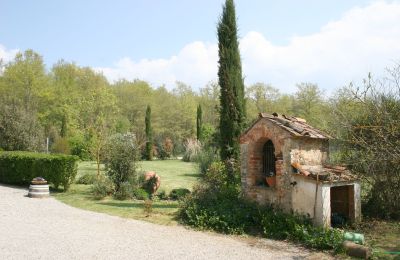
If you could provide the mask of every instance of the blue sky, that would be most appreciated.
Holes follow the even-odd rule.
[[[171,88],[178,79],[198,89],[216,78],[217,62],[216,49],[216,25],[221,12],[222,0],[156,0],[106,1],[102,0],[36,1],[0,0],[0,58],[8,61],[17,50],[33,49],[43,55],[48,68],[61,58],[102,71],[111,81],[122,77],[130,79],[139,78],[147,80],[156,86],[164,84]],[[243,62],[243,70],[246,84],[261,82],[269,83],[285,92],[292,92],[296,83],[307,81],[318,83],[323,89],[331,90],[347,84],[351,81],[358,81],[370,71],[380,74],[385,66],[389,66],[400,58],[400,49],[394,47],[400,38],[400,30],[396,28],[400,21],[400,3],[395,1],[364,1],[358,0],[322,1],[313,0],[297,1],[235,0],[236,4]]]

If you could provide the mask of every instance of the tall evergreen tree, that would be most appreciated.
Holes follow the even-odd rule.
[[[151,109],[150,105],[148,105],[146,110],[145,123],[146,141],[146,148],[145,153],[147,161],[148,160],[152,160],[153,158],[152,145],[153,147],[152,138],[151,117]]]
[[[219,68],[218,73],[220,89],[220,145],[221,157],[223,160],[232,159],[239,159],[240,151],[238,139],[244,127],[245,119],[245,113],[244,84],[242,76],[241,60],[239,51],[234,0],[226,0],[218,26],[219,56]]]
[[[202,141],[202,108],[200,104],[199,104],[197,108],[197,118],[196,122],[197,130],[197,139],[198,141]]]

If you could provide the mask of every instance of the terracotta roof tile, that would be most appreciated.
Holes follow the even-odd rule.
[[[291,133],[292,135],[297,136],[313,138],[322,139],[332,139],[332,137],[322,131],[307,124],[306,120],[299,118],[290,116],[282,115],[275,113],[271,114],[261,113],[259,115],[260,118],[264,118],[284,129]]]

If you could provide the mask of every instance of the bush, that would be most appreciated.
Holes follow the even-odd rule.
[[[0,103],[0,145],[4,150],[13,151],[19,150],[30,151],[42,151],[44,148],[44,138],[43,129],[34,110],[27,110],[22,106],[15,104],[8,104],[3,99]]]
[[[198,162],[200,173],[204,175],[207,171],[213,162],[214,162],[218,161],[219,157],[215,148],[209,147],[209,148],[201,150],[197,156],[196,159],[197,164]]]
[[[100,176],[100,178],[95,181],[92,187],[92,193],[96,199],[100,199],[110,195],[114,193],[114,187],[112,181],[108,178],[104,176]]]
[[[138,147],[136,144],[136,140],[134,135],[130,133],[125,134],[117,134],[112,136],[109,141],[107,147],[106,157],[105,164],[107,174],[113,182],[115,186],[115,191],[118,192],[120,188],[122,183],[128,182],[134,185],[137,183],[136,168],[136,162],[138,154]]]
[[[197,186],[194,191],[181,202],[179,215],[181,220],[185,223],[191,226],[202,229],[209,229],[223,233],[234,234],[242,234],[250,230],[257,225],[253,218],[257,215],[256,207],[249,203],[243,203],[237,194],[236,190],[227,187],[220,191],[211,190],[208,186]]]
[[[82,135],[77,135],[68,139],[68,141],[70,149],[71,154],[74,155],[78,156],[81,160],[86,161],[92,160],[93,158],[90,152],[90,147],[91,145],[89,141],[85,140],[85,137]]]
[[[142,182],[142,187],[146,192],[152,196],[155,191],[156,191],[157,183],[158,180],[156,176],[152,176],[147,180],[144,179]]]
[[[179,200],[183,199],[186,195],[190,194],[190,190],[189,190],[185,188],[180,188],[176,189],[172,189],[169,195],[169,197],[173,200]]]
[[[158,199],[163,200],[168,200],[168,196],[165,190],[161,190],[163,191],[159,191],[156,195]]]
[[[343,163],[349,166],[350,170],[356,174],[370,186],[369,191],[363,202],[363,214],[371,217],[388,218],[400,220],[400,148],[400,64],[396,64],[394,68],[389,68],[386,75],[379,79],[373,79],[369,73],[368,78],[364,80],[362,85],[356,86],[352,85],[339,91],[334,105],[334,123],[338,125],[332,125],[338,140],[338,147],[341,151],[339,159]]]
[[[133,188],[131,183],[127,182],[122,182],[124,183],[121,183],[119,190],[114,193],[114,198],[118,199],[119,200],[124,200],[132,198],[133,194]]]
[[[83,184],[87,185],[94,184],[94,183],[96,180],[96,175],[94,174],[87,173],[85,174],[80,177],[79,178],[76,182],[78,184]]]
[[[0,152],[0,182],[19,185],[28,185],[32,179],[39,176],[45,178],[48,182],[53,184],[56,189],[59,185],[63,185],[65,192],[74,180],[77,173],[77,163],[78,157],[69,155],[36,153],[30,152]]]
[[[195,139],[192,139],[190,138],[186,140],[184,145],[185,151],[183,158],[183,161],[188,162],[193,162],[195,161],[197,156],[201,150],[201,143]]]
[[[147,200],[149,197],[149,193],[145,190],[141,188],[138,188],[133,190],[133,195],[136,199],[141,200]]]
[[[204,178],[201,184],[195,187],[193,192],[182,200],[180,204],[179,217],[182,222],[191,226],[202,229],[208,229],[228,234],[261,233],[268,238],[279,239],[285,239],[300,243],[312,248],[321,249],[332,249],[339,251],[341,248],[343,240],[343,235],[341,231],[336,229],[323,229],[312,226],[310,219],[301,215],[286,213],[272,207],[261,207],[255,203],[248,200],[241,195],[238,186],[228,181],[229,177],[228,171],[226,165],[221,162],[216,162],[211,165]]]

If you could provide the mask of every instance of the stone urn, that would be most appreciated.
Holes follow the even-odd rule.
[[[46,198],[50,196],[49,191],[49,186],[47,182],[44,178],[40,177],[37,177],[32,180],[30,185],[29,188],[28,197],[33,198]]]

